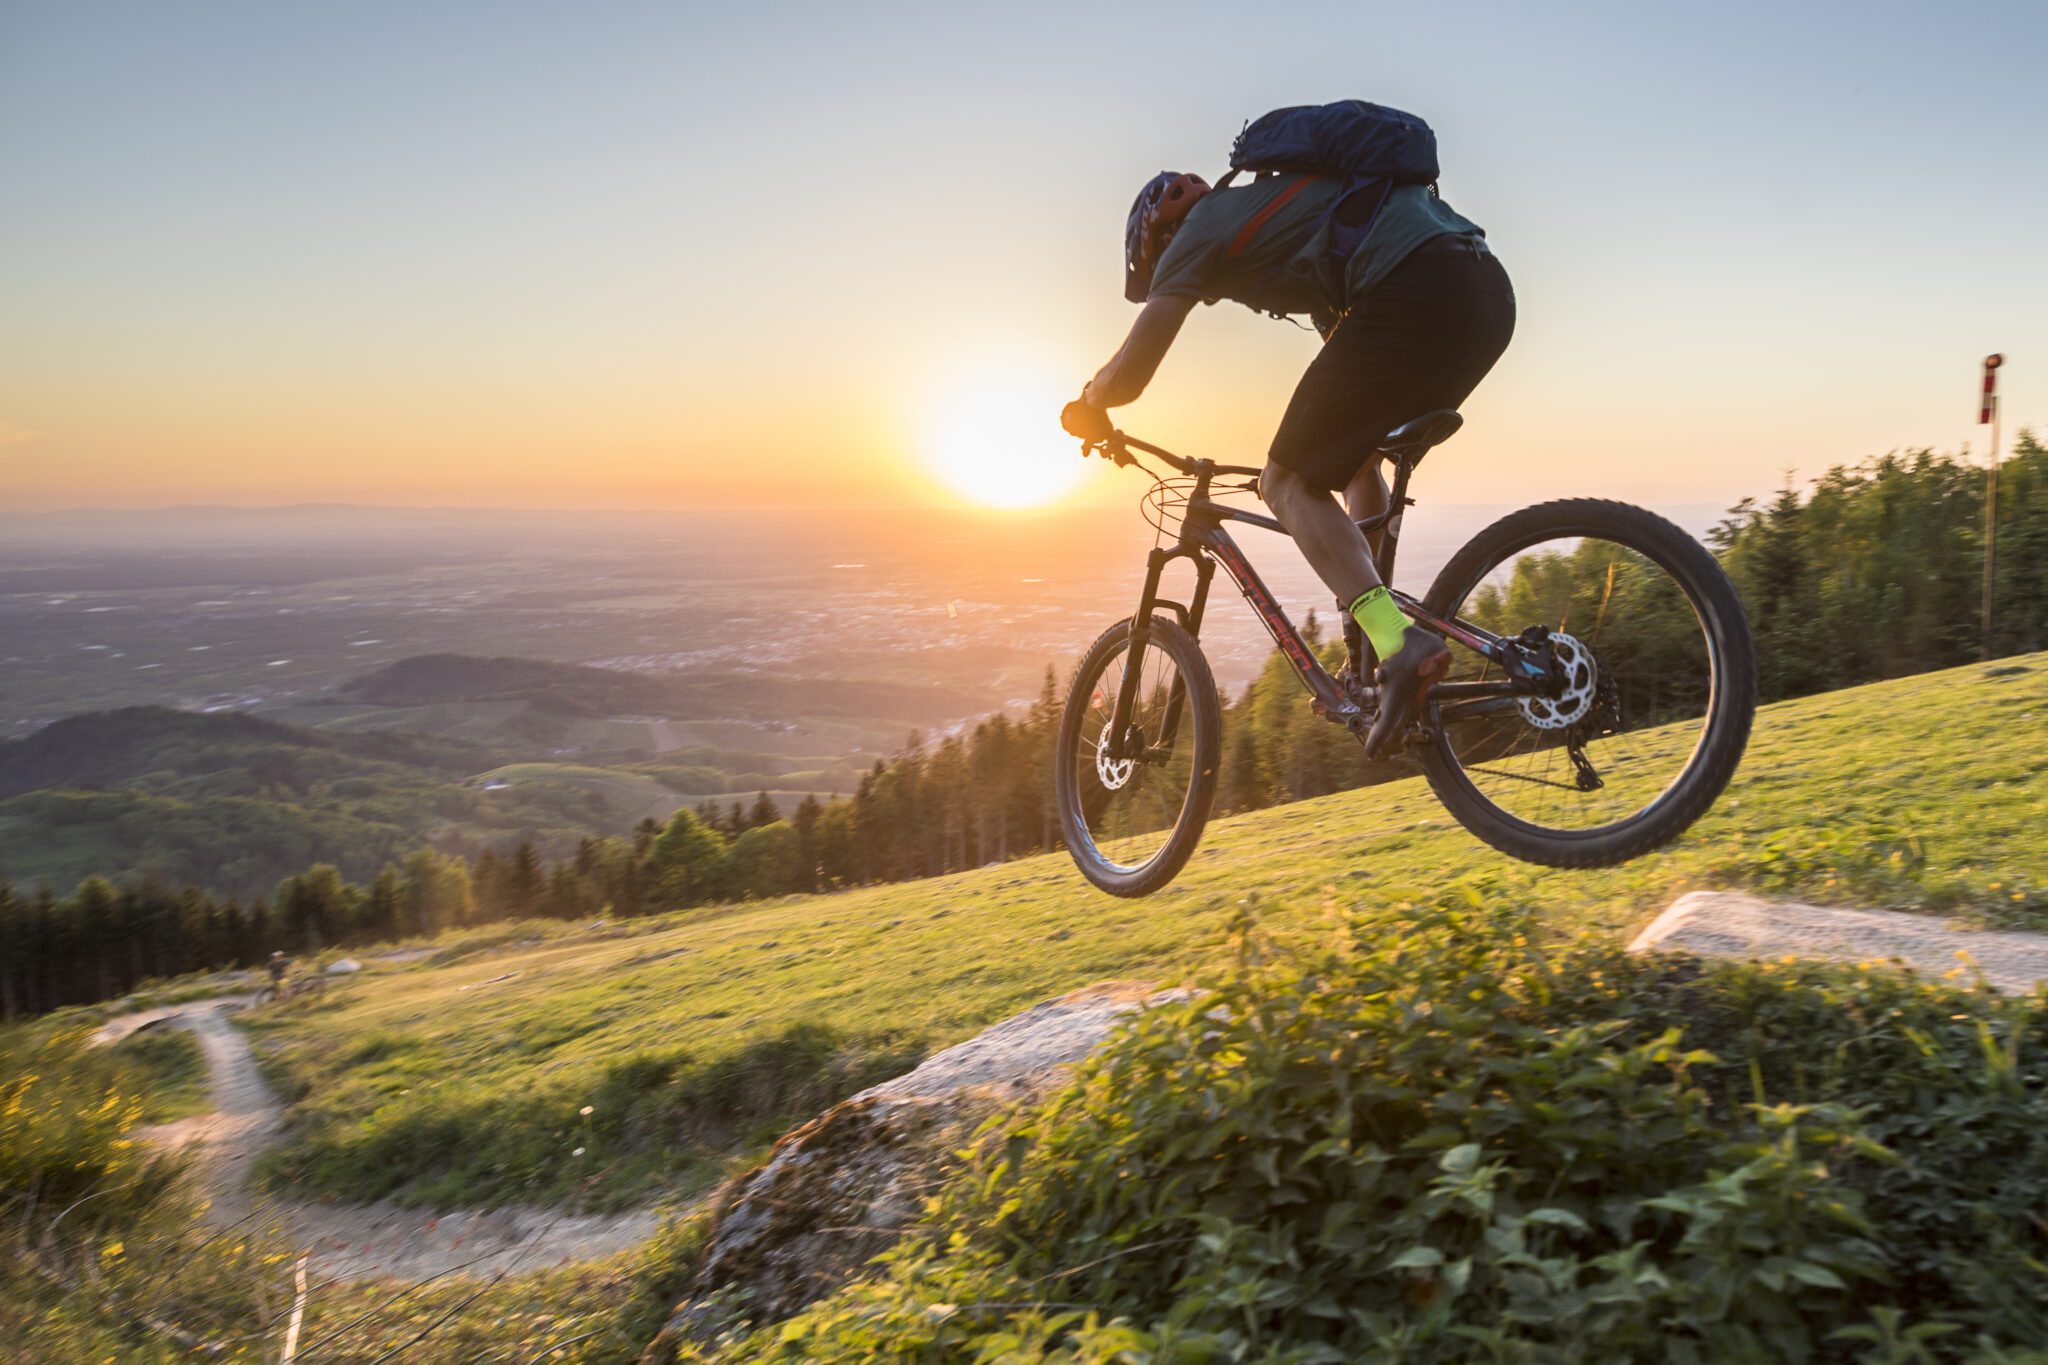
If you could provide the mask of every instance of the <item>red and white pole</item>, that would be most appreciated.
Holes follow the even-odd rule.
[[[1999,419],[1996,377],[2005,357],[1995,352],[1984,359],[1978,424],[1991,424],[1990,457],[1986,480],[1984,537],[1985,547],[1982,590],[1981,631],[1983,656],[1988,659],[1994,656],[1993,618],[1995,570],[1996,506],[1999,449]]]

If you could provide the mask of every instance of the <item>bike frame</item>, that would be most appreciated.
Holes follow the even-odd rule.
[[[1175,545],[1156,547],[1148,554],[1146,577],[1127,643],[1126,660],[1142,660],[1154,611],[1169,609],[1192,637],[1198,638],[1216,565],[1220,562],[1311,696],[1316,713],[1359,733],[1368,725],[1368,715],[1319,662],[1223,524],[1235,521],[1288,535],[1277,519],[1213,500],[1210,487],[1217,476],[1258,475],[1258,469],[1187,459],[1120,433],[1106,444],[1105,453],[1119,464],[1136,463],[1128,451],[1140,450],[1195,478]],[[1173,746],[1185,699],[1185,679],[1176,678],[1159,735],[1138,741],[1142,752],[1129,751],[1130,726],[1142,669],[1126,665],[1109,730],[1109,759],[1164,759]],[[1538,691],[1536,680],[1511,676],[1492,681],[1438,683],[1428,694],[1429,719],[1440,724],[1494,712]],[[1389,585],[1389,591],[1409,618],[1514,673],[1509,640],[1459,618],[1444,619],[1427,610],[1417,599]],[[1362,532],[1385,530],[1377,563],[1383,581],[1391,575],[1410,475],[1417,457],[1395,455],[1395,477],[1387,512],[1358,523]],[[1160,596],[1165,568],[1178,559],[1189,559],[1195,570],[1195,587],[1186,603]]]

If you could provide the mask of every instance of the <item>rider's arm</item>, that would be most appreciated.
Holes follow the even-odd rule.
[[[1085,388],[1082,400],[1098,410],[1129,403],[1139,397],[1155,373],[1196,301],[1187,297],[1153,297],[1146,302],[1121,348]]]

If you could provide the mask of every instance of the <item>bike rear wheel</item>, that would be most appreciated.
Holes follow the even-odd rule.
[[[1112,895],[1146,896],[1177,876],[1198,843],[1212,806],[1219,767],[1221,707],[1211,671],[1194,638],[1173,621],[1154,616],[1135,660],[1132,655],[1130,620],[1115,624],[1094,643],[1077,669],[1063,713],[1055,755],[1055,788],[1062,830],[1069,853],[1090,882]],[[1117,700],[1126,677],[1136,671],[1137,687],[1122,752],[1112,754],[1109,733]]]
[[[1539,625],[1564,638],[1553,645],[1569,683],[1561,696],[1482,704],[1447,702],[1431,708],[1432,741],[1419,754],[1431,785],[1449,812],[1481,840],[1517,858],[1545,865],[1579,868],[1618,864],[1671,841],[1705,812],[1733,775],[1751,729],[1757,689],[1754,643],[1739,596],[1717,561],[1681,528],[1643,509],[1603,500],[1575,499],[1542,504],[1510,515],[1481,532],[1444,567],[1423,604],[1440,618],[1458,617],[1505,637]],[[1460,652],[1453,680],[1500,679],[1499,666]]]

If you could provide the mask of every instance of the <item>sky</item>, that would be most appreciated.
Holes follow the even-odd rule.
[[[1056,413],[1117,345],[1135,310],[1120,297],[1121,224],[1136,186],[1163,166],[1216,176],[1243,121],[1275,106],[1358,96],[1420,112],[1439,132],[1445,199],[1484,227],[1518,290],[1518,336],[1417,491],[1458,503],[1595,493],[1655,503],[1725,502],[1894,448],[1985,446],[1973,409],[1980,357],[2004,351],[2005,429],[2048,421],[2047,6],[1790,3],[1149,4],[247,3],[0,2],[0,509],[310,502],[587,508],[895,507],[958,501],[942,473],[1029,466],[1055,484],[1079,466]],[[1199,311],[1123,428],[1188,453],[1257,462],[1316,338],[1227,304]],[[1082,503],[1134,497],[1131,478],[1099,467],[1063,496]]]

